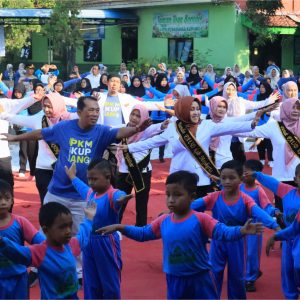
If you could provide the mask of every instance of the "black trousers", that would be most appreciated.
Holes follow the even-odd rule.
[[[135,193],[136,203],[136,226],[143,226],[147,224],[147,207],[149,196],[150,189],[151,185],[151,177],[152,173],[150,170],[149,172],[143,173],[142,174],[145,186],[145,188],[142,192]],[[128,175],[128,173],[118,173],[116,183],[116,188],[121,190],[125,192],[126,194],[130,194],[133,188],[133,185],[126,180]],[[119,214],[119,219],[121,223],[122,219],[122,218],[127,205],[127,203],[122,206],[122,207]]]
[[[161,146],[159,148],[159,159],[163,159],[164,157],[165,145]],[[153,120],[153,124],[155,124],[163,122],[163,120]]]
[[[48,191],[48,186],[52,178],[53,174],[53,170],[39,169],[38,167],[35,171],[36,182],[36,186],[38,190],[40,198],[41,204],[42,206],[46,194]]]
[[[3,158],[0,158],[0,178],[8,183],[13,187],[14,185],[14,180],[12,172],[11,159],[11,157],[7,157]]]
[[[273,147],[270,139],[265,139],[265,137],[257,147],[257,149],[260,161],[261,160],[265,160],[266,153],[265,153],[267,150],[267,155],[268,161],[273,161],[273,155],[272,157]]]
[[[231,142],[230,151],[231,149],[232,155],[234,160],[238,161],[243,165],[245,163],[246,159],[244,147],[244,144],[242,142],[238,141],[236,142]]]
[[[278,196],[274,194],[275,200],[275,207],[279,209],[282,213],[283,211],[283,209],[282,198],[281,198]],[[297,187],[296,183],[293,181],[283,181],[281,182],[292,186]]]

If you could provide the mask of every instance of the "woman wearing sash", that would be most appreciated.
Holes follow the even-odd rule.
[[[45,114],[38,114],[31,116],[13,115],[4,113],[1,115],[1,119],[5,119],[11,123],[20,126],[24,126],[33,129],[40,129],[51,126],[62,120],[68,119],[74,115],[74,118],[77,118],[77,114],[71,114],[67,112],[63,97],[58,93],[50,93],[45,96],[42,101],[42,107]],[[35,174],[36,178],[36,184],[39,194],[42,206],[43,200],[47,192],[48,185],[53,175],[53,165],[56,161],[56,158],[59,150],[55,144],[48,145],[44,140],[38,141],[39,145]]]
[[[145,150],[134,153],[134,155],[125,150],[121,151],[119,147],[116,155],[118,162],[118,171],[116,187],[129,195],[134,187],[135,192],[136,204],[136,222],[135,226],[143,226],[147,224],[147,207],[151,183],[152,167],[150,161],[150,155],[151,151]],[[124,145],[135,143],[139,141],[144,140],[162,132],[168,126],[168,122],[167,120],[162,123],[158,123],[150,126],[144,131],[136,134],[129,138],[122,141]],[[128,126],[134,127],[142,123],[149,118],[149,114],[148,110],[145,106],[137,104],[133,108],[130,114]],[[127,203],[122,206],[119,214],[121,222]]]
[[[252,130],[256,126],[256,122],[232,122],[228,121],[220,123],[215,123],[210,120],[201,120],[201,102],[196,98],[186,96],[175,102],[175,113],[178,120],[169,124],[168,128],[161,134],[146,140],[120,147],[123,149],[128,149],[132,153],[154,148],[165,144],[169,142],[172,148],[172,158],[170,168],[170,174],[180,170],[184,170],[195,173],[199,176],[197,192],[197,197],[202,197],[212,190],[209,176],[213,175],[218,176],[219,174],[217,169],[208,156],[210,142],[212,137],[224,135],[230,135],[241,132],[247,132]]]
[[[295,151],[300,148],[300,144],[299,140],[300,136],[300,103],[298,99],[294,98],[284,100],[280,107],[280,117],[281,123],[271,118],[266,124],[256,127],[256,129],[249,133],[243,135],[243,136],[267,138],[271,140],[273,147],[273,156],[275,157],[274,164],[272,171],[272,176],[282,182],[290,185],[294,185],[294,178],[296,166],[300,163],[300,154],[295,153],[292,149],[294,147]],[[275,195],[275,207],[282,209],[281,198]]]
[[[223,92],[223,97],[227,100],[228,104],[228,111],[227,113],[229,117],[241,116],[245,114],[246,110],[253,109],[258,109],[263,107],[274,103],[279,97],[278,93],[270,96],[270,97],[263,101],[256,102],[250,101],[238,96],[237,91],[236,85],[232,82],[228,82],[224,85]],[[231,149],[230,149],[232,153],[233,159],[238,161],[243,164],[246,160],[244,149],[244,145],[242,141],[237,137],[233,137],[231,144]]]

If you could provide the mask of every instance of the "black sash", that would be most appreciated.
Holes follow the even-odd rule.
[[[217,177],[221,176],[220,175],[219,171],[209,157],[195,138],[191,133],[183,122],[177,119],[176,124],[176,128],[179,135],[182,143],[190,152],[203,170],[204,171],[209,175],[213,175]]]
[[[137,193],[143,191],[145,188],[145,186],[141,171],[148,166],[148,165],[150,161],[150,157],[151,151],[149,151],[148,155],[143,158],[139,163],[136,163],[136,162],[133,155],[127,150],[123,150],[123,155],[129,172],[129,176],[127,178],[128,183],[133,184],[134,188]],[[122,144],[126,144],[127,146],[127,141],[126,139],[122,139]]]
[[[51,151],[57,160],[59,153],[60,149],[59,145],[54,143],[46,142]],[[49,127],[49,124],[46,116],[44,115],[42,119],[42,128],[46,128]],[[54,169],[55,162],[54,164],[53,162],[52,167]]]
[[[283,122],[277,122],[280,130],[289,147],[298,158],[300,159],[300,143],[299,138],[289,131],[286,127]]]

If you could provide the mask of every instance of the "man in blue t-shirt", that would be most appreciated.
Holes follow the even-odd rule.
[[[53,126],[29,132],[18,136],[5,134],[8,141],[32,140],[44,139],[49,144],[57,144],[60,148],[52,179],[48,187],[48,192],[44,199],[44,204],[50,202],[58,202],[69,208],[72,214],[73,222],[73,235],[78,231],[78,227],[84,217],[83,208],[86,202],[77,192],[65,172],[65,166],[70,167],[71,163],[76,163],[77,171],[76,176],[87,184],[87,168],[90,161],[97,157],[101,158],[105,149],[111,144],[116,142],[121,139],[129,137],[138,132],[143,130],[150,125],[150,118],[139,126],[135,127],[112,128],[104,125],[97,124],[100,110],[98,102],[95,97],[83,97],[78,98],[77,107],[77,111],[79,119],[67,121],[62,121]]]

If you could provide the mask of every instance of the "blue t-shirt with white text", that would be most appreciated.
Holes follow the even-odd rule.
[[[55,195],[67,198],[81,200],[81,198],[73,186],[64,169],[64,165],[70,167],[73,162],[76,163],[76,176],[86,183],[87,181],[87,167],[91,160],[95,158],[102,158],[104,150],[112,143],[115,143],[118,129],[113,129],[107,126],[98,124],[85,131],[78,126],[78,120],[72,120],[70,121],[62,121],[52,127],[42,129],[42,133],[43,139],[47,142],[59,144],[60,150],[57,162],[55,166],[53,177],[48,187],[49,192]]]

